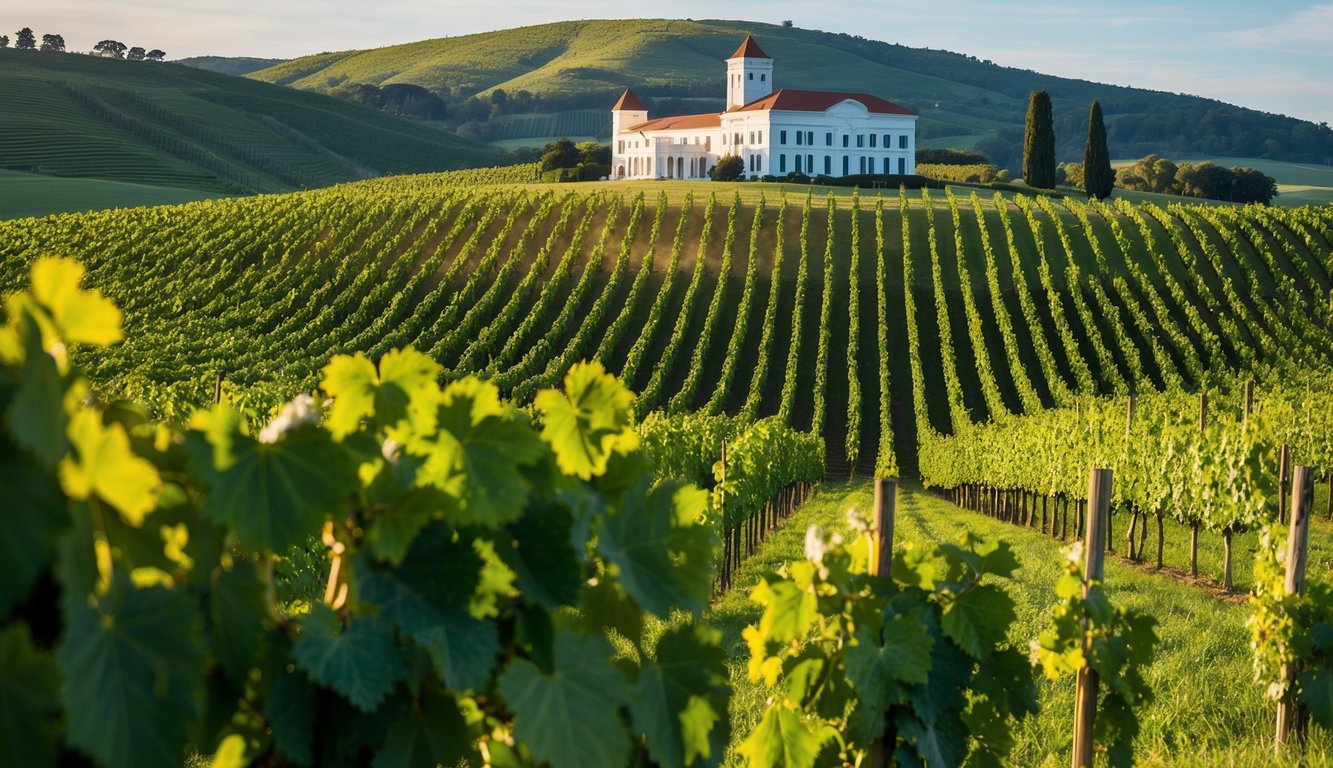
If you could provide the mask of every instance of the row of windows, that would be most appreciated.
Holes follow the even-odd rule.
[[[763,130],[756,131],[748,131],[749,144],[763,144]],[[734,132],[731,137],[733,145],[742,145],[743,132]],[[724,132],[723,137],[723,144],[726,145],[728,136]]]
[[[739,85],[741,81],[740,75],[738,74],[734,76],[733,80],[736,85]],[[766,73],[760,73],[760,82],[766,82]],[[753,81],[755,73],[753,71],[748,73],[748,80]]]
[[[815,145],[815,139],[813,131],[794,131],[795,145]],[[876,148],[880,135],[872,133],[870,134],[856,134],[856,147],[860,148],[866,146],[867,135],[870,148]],[[898,149],[909,149],[909,136],[901,133],[898,137]],[[893,134],[883,134],[882,148],[888,149],[892,147]],[[834,132],[826,132],[824,146],[834,146]],[[779,144],[786,145],[788,141],[788,131],[779,131]],[[850,134],[842,134],[842,147],[849,147]]]
[[[799,173],[816,174],[815,155],[793,155],[794,171]],[[862,156],[858,160],[858,174],[876,173],[875,158]],[[833,156],[823,155],[822,173],[827,176],[833,175]],[[882,158],[881,174],[894,174],[892,158]],[[788,154],[778,154],[778,171],[785,174],[788,170]],[[903,176],[907,173],[906,158],[900,157],[896,159],[896,173]],[[851,173],[850,157],[843,155],[841,175],[845,176]]]

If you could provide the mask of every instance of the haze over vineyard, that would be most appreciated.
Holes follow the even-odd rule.
[[[0,218],[0,504],[0,765],[501,767],[926,765],[1301,766],[1333,763],[1333,205],[1245,205],[1114,188],[1109,198],[1038,178],[1055,170],[1055,148],[1020,181],[962,151],[985,140],[1026,151],[1005,129],[1038,76],[945,54],[772,25],[773,48],[822,77],[864,59],[853,86],[871,89],[896,72],[943,151],[910,175],[560,182],[608,175],[604,147],[555,142],[532,164],[455,132],[567,130],[600,88],[630,77],[666,105],[701,107],[716,95],[684,76],[742,23],[591,20],[283,61],[246,79],[180,67],[29,50],[0,50],[0,94],[25,107],[0,114],[0,188],[86,196],[41,216]],[[1126,145],[1151,151],[1265,130],[1319,180],[1327,127],[1200,101],[1112,88]],[[452,111],[519,87],[551,113],[509,113],[495,97],[485,120],[420,122],[346,102],[349,91],[383,97],[383,86],[436,89]],[[1114,180],[1098,102],[1087,121],[1086,179]],[[1085,115],[1099,85],[1054,79],[1061,111]],[[947,90],[949,110],[926,117],[926,92]],[[183,204],[55,212],[156,198]],[[1062,153],[1084,140],[1062,118]]]

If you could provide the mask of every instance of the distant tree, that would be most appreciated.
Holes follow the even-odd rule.
[[[149,61],[160,62],[164,60],[166,53],[159,49],[154,49],[147,52],[144,58]]]
[[[93,49],[93,53],[102,57],[111,58],[123,59],[127,48],[123,43],[113,40],[104,40],[98,42]]]
[[[1090,108],[1088,133],[1085,145],[1083,168],[1084,176],[1082,186],[1088,197],[1103,200],[1111,196],[1115,180],[1115,174],[1110,161],[1106,130],[1099,101],[1094,100]]]
[[[584,141],[576,145],[580,157],[579,164],[588,165],[609,166],[611,162],[611,148],[609,144],[601,144],[596,141]]]
[[[1180,195],[1209,199],[1224,200],[1230,199],[1233,173],[1228,169],[1206,161],[1199,163],[1182,163],[1177,170],[1176,179]]]
[[[1051,102],[1046,90],[1035,90],[1031,92],[1026,120],[1022,173],[1024,180],[1029,186],[1047,189],[1053,188],[1055,184],[1055,141]]]
[[[992,164],[991,158],[979,151],[955,148],[918,148],[915,153],[916,164],[957,165],[987,165]]]
[[[567,138],[562,137],[547,145],[543,150],[540,162],[540,171],[546,171],[564,168],[574,168],[579,164],[580,154],[576,146]]]
[[[37,46],[35,34],[30,28],[24,27],[16,33],[15,44],[15,48],[21,50],[35,50]]]
[[[63,36],[58,34],[43,34],[40,49],[41,51],[63,53],[66,49],[66,45]]]
[[[1125,189],[1162,193],[1169,193],[1177,191],[1176,177],[1177,165],[1170,160],[1156,154],[1151,154],[1140,159],[1133,164],[1118,170],[1116,185]]]
[[[1253,168],[1234,167],[1232,171],[1232,191],[1231,200],[1240,203],[1247,203],[1254,202],[1268,205],[1279,195],[1276,180]]]
[[[1082,163],[1071,162],[1060,164],[1057,168],[1057,182],[1065,185],[1077,187],[1083,187],[1085,182],[1085,165]]]
[[[738,155],[725,155],[719,159],[717,163],[709,172],[710,178],[715,181],[733,181],[742,179],[745,172],[745,165],[743,159]]]
[[[781,21],[781,26],[785,28],[789,28],[793,27],[793,21],[789,19]]]
[[[138,46],[136,46],[129,49],[126,58],[131,61],[141,61],[145,59],[146,53],[145,49]]]
[[[0,35],[0,48],[9,48],[10,38],[6,35]]]

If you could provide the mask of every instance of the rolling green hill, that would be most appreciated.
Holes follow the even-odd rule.
[[[53,54],[0,49],[0,136],[0,170],[235,193],[284,191],[388,174],[451,169],[497,162],[500,152],[435,129],[331,98],[172,64],[111,60],[76,54]]]
[[[503,170],[371,180],[309,192],[87,214],[73,218],[0,222],[0,294],[20,286],[31,258],[52,252],[86,261],[91,280],[127,312],[126,342],[86,362],[103,388],[155,404],[170,416],[211,398],[218,374],[233,397],[264,410],[312,387],[331,354],[365,350],[373,358],[408,343],[439,360],[452,375],[478,371],[521,400],[552,384],[579,358],[599,359],[640,393],[636,408],[783,414],[801,430],[813,426],[827,438],[833,467],[871,464],[890,447],[910,472],[922,419],[944,434],[963,422],[1037,410],[1084,394],[1195,386],[1223,371],[1333,363],[1333,328],[1326,310],[1333,271],[1333,208],[1275,209],[1085,203],[932,192],[875,196],[785,194],[777,185],[672,182],[533,189],[476,185],[506,179]],[[511,180],[530,178],[531,167],[517,169]]]
[[[501,88],[511,98],[497,112],[551,113],[608,108],[624,86],[631,86],[660,114],[721,109],[724,96],[723,58],[732,52],[745,32],[752,32],[776,62],[775,81],[781,87],[866,91],[909,106],[921,115],[918,134],[924,145],[978,145],[1002,165],[1013,165],[1021,149],[1021,133],[1029,91],[1045,87],[1052,95],[1061,160],[1081,160],[1089,102],[1098,97],[1105,111],[1111,150],[1119,156],[1138,157],[1154,152],[1169,156],[1227,155],[1333,164],[1333,132],[1326,127],[1195,97],[1092,83],[999,66],[957,53],[905,47],[852,36],[742,21],[609,20],[564,22],[358,51],[320,54],[291,60],[250,75],[268,82],[325,92],[353,83],[421,85],[452,101],[454,125],[466,120],[487,139],[514,140],[513,125],[502,123],[489,133],[490,94]],[[534,97],[527,102],[513,97],[524,90]],[[604,137],[609,131],[609,116],[600,129]],[[473,94],[483,97],[480,104],[467,101]]]

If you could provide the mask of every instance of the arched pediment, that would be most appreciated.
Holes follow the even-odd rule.
[[[841,101],[831,106],[825,110],[826,114],[837,117],[854,118],[863,118],[868,116],[869,111],[865,105],[854,99],[849,98]]]

